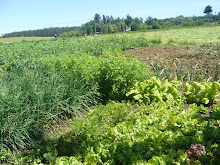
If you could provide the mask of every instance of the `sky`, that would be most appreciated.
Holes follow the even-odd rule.
[[[167,18],[176,17],[180,15],[187,16],[200,16],[204,15],[203,11],[207,5],[212,6],[213,14],[220,12],[220,0],[106,0],[38,0],[0,0],[0,35],[7,33],[18,31],[39,29],[51,27],[81,26],[83,24],[93,19],[95,14],[97,13],[101,15],[111,15],[115,18],[126,18],[127,13],[128,14],[133,17],[141,17],[145,20],[149,16],[160,19]]]

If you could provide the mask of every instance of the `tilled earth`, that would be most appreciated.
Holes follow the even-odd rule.
[[[151,47],[139,48],[126,51],[124,52],[128,56],[136,56],[142,61],[146,62],[151,68],[156,66],[162,68],[176,69],[177,67],[179,70],[179,72],[183,72],[188,70],[191,69],[191,72],[199,72],[201,78],[207,78],[214,77],[214,75],[219,74],[220,56],[220,47],[206,46],[189,47],[185,46],[186,47]],[[175,66],[174,68],[174,64],[175,62]]]

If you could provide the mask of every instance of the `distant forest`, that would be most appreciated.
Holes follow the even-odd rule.
[[[103,34],[113,33],[117,32],[132,31],[142,30],[157,29],[174,28],[178,27],[201,26],[205,25],[218,24],[220,25],[220,12],[216,15],[211,15],[212,9],[209,11],[204,10],[205,16],[201,16],[185,17],[181,15],[177,17],[173,18],[159,19],[149,16],[145,19],[136,17],[134,18],[128,14],[125,18],[114,18],[113,16],[109,16],[105,15],[101,16],[100,14],[95,14],[94,19],[84,24],[80,27],[62,27],[48,28],[36,30],[32,30],[16,32],[5,34],[2,36],[3,38],[10,37],[34,37],[32,36],[41,37],[51,37],[56,35],[63,38],[70,37],[77,37],[86,35]]]
[[[80,28],[80,27],[75,26],[73,27],[52,27],[43,29],[33,30],[22,31],[9,33],[5,34],[2,36],[3,38],[14,37],[24,37],[22,36],[27,37],[52,37],[56,35],[58,36],[59,35],[65,32],[68,32],[73,31]]]
[[[70,37],[76,37],[85,35],[104,34],[112,33],[116,32],[133,31],[141,30],[160,29],[171,28],[182,27],[199,26],[216,24],[220,24],[220,12],[216,15],[208,14],[204,16],[183,17],[182,15],[174,18],[159,19],[151,17],[150,16],[145,19],[136,17],[132,19],[132,16],[128,15],[124,18],[113,18],[113,16],[108,16],[104,15],[102,16],[99,14],[95,14],[94,18],[95,19],[82,25],[81,28],[70,32],[64,32],[58,36],[63,38]]]

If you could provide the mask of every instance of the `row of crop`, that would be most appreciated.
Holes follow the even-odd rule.
[[[43,69],[37,69],[31,72],[26,72],[22,70],[18,70],[4,76],[0,81],[0,129],[1,127],[0,137],[1,149],[22,150],[28,147],[32,147],[41,139],[45,132],[44,129],[49,126],[48,122],[54,120],[58,117],[63,115],[79,113],[79,109],[85,108],[92,104],[93,106],[97,101],[98,93],[94,91],[84,82],[76,77],[68,75],[63,72],[50,72]]]
[[[103,52],[107,50],[116,51],[120,51],[128,49],[132,49],[138,47],[144,47],[152,45],[156,41],[152,40],[152,41],[144,37],[140,37],[135,39],[123,38],[114,37],[108,40],[97,39],[85,40],[81,39],[81,40],[72,39],[62,40],[60,39],[52,41],[28,42],[5,44],[0,45],[0,70],[9,70],[13,67],[22,67],[34,68],[40,57],[56,56],[65,53],[74,55],[79,56],[84,53],[96,56],[102,55]]]
[[[156,77],[152,77],[146,81],[141,82],[137,82],[130,90],[125,96],[129,96],[136,101],[140,103],[150,104],[155,101],[170,105],[178,105],[181,101],[185,101],[187,104],[191,104],[195,103],[198,105],[202,104],[207,106],[211,106],[218,101],[219,97],[220,84],[219,83],[215,81],[213,82],[209,82],[205,80],[204,81],[200,83],[195,81],[190,84],[188,82],[184,83],[181,82],[176,80],[176,79],[170,82],[167,81],[169,80],[161,81]],[[181,87],[185,89],[181,90]]]
[[[129,92],[130,87],[134,86],[136,82],[143,82],[148,80],[152,75],[146,65],[140,62],[136,59],[127,59],[120,51],[127,48],[133,48],[139,44],[147,41],[143,38],[138,39],[144,41],[139,43],[128,39],[123,39],[113,38],[112,40],[104,42],[101,40],[84,41],[80,40],[63,40],[38,42],[6,45],[1,45],[0,57],[1,63],[0,70],[3,74],[0,80],[0,124],[1,129],[0,134],[1,152],[5,152],[5,150],[20,150],[31,149],[42,139],[45,134],[45,129],[51,124],[52,120],[56,119],[61,116],[73,115],[83,109],[100,102],[106,103],[110,100],[125,100],[129,98],[125,94]],[[153,94],[146,100],[155,101],[155,98],[160,99],[156,94],[158,93],[162,95],[162,99],[176,101],[177,87],[179,86],[171,82],[169,89],[164,92],[163,87],[153,88],[149,90]],[[189,89],[189,98],[191,93],[194,98],[194,86],[191,91]],[[203,103],[207,103],[206,95]],[[123,119],[115,118],[116,122]],[[150,84],[153,78],[151,78],[148,83]],[[0,158],[4,162],[6,158]],[[219,89],[218,85],[215,91]],[[156,81],[153,83],[155,87]],[[216,96],[217,92],[212,96]],[[201,95],[201,92],[196,93]]]
[[[92,84],[93,88],[98,90],[102,97],[102,101],[108,101],[109,99],[116,100],[122,100],[126,98],[126,93],[128,88],[136,82],[144,80],[149,78],[152,74],[149,70],[146,64],[142,63],[137,59],[127,59],[123,54],[119,52],[106,51],[99,57],[85,55],[81,55],[80,57],[73,56],[68,54],[64,54],[59,56],[53,56],[45,58],[41,58],[41,61],[45,67],[54,71],[63,71],[68,72],[80,78],[80,79],[84,79],[87,83]]]
[[[1,126],[0,136],[1,152],[5,149],[14,150],[22,150],[26,148],[31,148],[41,139],[45,132],[45,127],[47,127],[52,120],[64,115],[72,115],[89,106],[95,104],[99,101],[107,102],[108,99],[123,99],[126,93],[125,89],[137,80],[142,80],[149,77],[147,68],[136,60],[127,61],[127,59],[117,52],[122,49],[119,39],[115,39],[110,42],[102,42],[102,40],[91,40],[87,41],[73,40],[65,40],[34,42],[27,42],[4,45],[0,45],[0,72],[1,76],[0,83],[0,120]],[[108,54],[103,52],[112,49]],[[96,57],[102,54],[103,58]]]
[[[89,113],[82,118],[75,118],[70,123],[70,129],[66,133],[61,135],[58,139],[48,139],[42,142],[40,146],[23,155],[23,163],[48,164],[187,164],[191,163],[206,164],[218,164],[219,160],[219,148],[218,143],[220,132],[218,118],[220,105],[214,105],[212,111],[209,122],[205,120],[200,113],[202,111],[208,111],[208,108],[201,106],[200,107],[195,104],[190,105],[187,109],[182,102],[178,106],[172,107],[161,102],[153,103],[149,106],[141,105],[133,105],[129,103],[121,103],[110,102],[106,106],[102,105],[90,110]],[[200,144],[205,150],[198,151],[196,157],[191,156],[186,152],[192,144]]]
[[[133,85],[136,81],[140,81],[149,78],[150,74],[146,66],[137,60],[127,60],[127,58],[120,53],[116,54],[112,54],[111,52],[105,52],[102,57],[98,57],[87,55],[76,56],[65,54],[58,56],[53,56],[45,58],[40,58],[38,64],[34,70],[17,68],[11,70],[0,79],[0,125],[1,129],[0,134],[1,151],[8,149],[13,151],[33,148],[43,137],[46,134],[45,129],[50,126],[51,122],[59,117],[70,115],[72,116],[99,102],[106,102],[110,99],[117,100],[121,100],[125,98],[128,87]]]

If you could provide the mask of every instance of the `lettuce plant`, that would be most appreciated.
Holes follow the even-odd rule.
[[[215,82],[209,82],[205,81],[201,83],[197,82],[193,82],[192,84],[186,83],[185,84],[185,91],[184,95],[186,99],[186,102],[189,104],[195,103],[199,105],[200,104],[202,104],[210,106],[216,101],[218,101],[219,92],[220,88],[220,84],[218,82],[214,81]]]
[[[179,90],[179,89],[182,84],[180,81],[174,80],[170,82],[167,81],[169,80],[166,80],[162,82],[157,78],[155,77],[151,77],[149,80],[141,82],[137,82],[134,86],[126,95],[127,96],[132,96],[134,100],[135,100],[141,103],[149,104],[154,101],[156,102],[169,103],[167,102],[174,103],[179,103],[181,100],[181,94]]]

